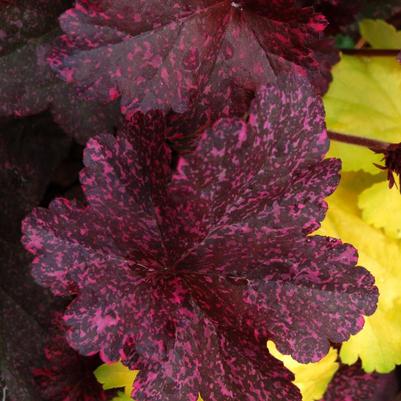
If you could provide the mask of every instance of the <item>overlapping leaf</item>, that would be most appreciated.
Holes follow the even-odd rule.
[[[86,167],[80,176],[89,206],[83,209],[66,200],[58,199],[47,209],[37,209],[24,221],[25,247],[35,254],[33,273],[37,281],[59,295],[78,295],[66,312],[70,345],[87,355],[99,352],[104,361],[120,360],[139,371],[133,395],[137,400],[154,399],[195,400],[199,392],[207,400],[287,400],[298,399],[297,391],[289,382],[291,375],[265,351],[266,338],[273,338],[279,350],[303,362],[316,361],[328,353],[329,341],[341,342],[363,327],[363,315],[370,314],[376,309],[377,293],[372,276],[363,268],[354,268],[357,257],[352,247],[330,238],[305,236],[318,227],[327,209],[323,199],[337,186],[339,165],[337,160],[322,160],[328,145],[324,125],[321,103],[304,80],[290,80],[278,87],[270,86],[261,91],[251,109],[248,124],[236,119],[221,120],[203,135],[195,153],[179,160],[176,173],[170,172],[170,154],[157,129],[144,135],[101,136],[89,141],[84,158]],[[137,121],[146,124],[146,116]]]
[[[328,127],[332,130],[371,138],[389,142],[397,143],[401,141],[401,106],[399,93],[401,89],[401,66],[394,57],[361,57],[343,56],[342,60],[334,70],[334,80],[325,99]],[[396,217],[397,214],[392,214],[388,211],[395,209],[399,202],[396,191],[389,191],[384,181],[361,195],[360,205],[364,211],[366,221],[380,228],[384,228],[388,234],[394,238],[400,238],[401,224]],[[340,143],[332,142],[330,154],[341,158],[345,171],[355,171],[362,170],[374,174],[379,174],[380,170],[373,164],[383,164],[381,160],[382,156],[374,153],[368,149]],[[379,20],[365,20],[360,23],[362,36],[374,47],[385,48],[401,48],[401,35],[391,25]]]
[[[138,110],[147,111],[152,109],[173,110],[180,113],[197,104],[202,120],[213,114],[219,116],[239,109],[239,103],[262,84],[274,81],[278,75],[293,73],[309,76],[311,81],[322,91],[326,90],[330,75],[330,67],[337,59],[330,42],[320,38],[326,24],[324,17],[314,14],[311,8],[302,8],[293,0],[258,1],[202,0],[191,1],[181,0],[163,2],[148,0],[99,0],[93,1],[79,0],[73,8],[64,13],[60,20],[61,26],[66,35],[62,38],[65,45],[57,47],[49,60],[53,68],[68,82],[78,85],[81,91],[91,98],[111,100],[121,97],[122,110],[127,113]]]
[[[331,348],[328,354],[318,362],[306,364],[301,364],[297,362],[289,356],[285,356],[278,352],[273,342],[269,340],[267,345],[270,353],[276,358],[282,361],[287,368],[294,373],[295,377],[294,383],[301,391],[303,401],[313,401],[320,400],[326,391],[328,386],[339,367],[337,360],[338,355],[337,350]]]
[[[383,49],[390,49],[401,50],[401,31],[397,31],[395,27],[389,24],[382,20],[374,20],[366,19],[361,22],[360,25],[361,36],[374,48]]]
[[[376,229],[365,222],[358,207],[358,195],[374,183],[374,179],[366,174],[344,174],[342,182],[336,192],[329,199],[329,211],[320,231],[321,234],[337,237],[352,244],[359,250],[359,262],[368,268],[375,277],[380,294],[377,312],[366,319],[365,326],[362,331],[343,344],[340,354],[343,362],[351,364],[361,358],[363,368],[369,372],[376,370],[380,372],[389,372],[394,369],[395,365],[401,363],[401,345],[399,339],[401,335],[401,294],[399,290],[399,282],[401,278],[399,263],[401,256],[401,242],[387,237],[380,229]]]
[[[334,67],[333,72],[334,78],[329,90],[324,99],[327,117],[326,122],[330,130],[396,143],[401,142],[401,102],[399,94],[401,89],[401,66],[395,57],[360,57],[343,55],[339,64]],[[380,164],[382,156],[375,154],[369,149],[346,144],[333,142],[329,154],[342,158],[344,171],[355,171],[362,170],[374,174],[381,173],[373,163]],[[394,29],[382,22],[366,21],[361,23],[362,31],[367,41],[376,38],[374,43],[381,46],[385,43],[391,44],[394,40]],[[377,29],[382,31],[380,39],[374,33]],[[383,24],[386,28],[383,31]]]
[[[118,109],[115,104],[104,104],[97,102],[90,102],[81,100],[74,89],[69,87],[52,72],[46,61],[46,55],[59,33],[57,21],[58,15],[68,7],[69,2],[61,0],[54,1],[44,0],[5,0],[0,5],[0,117],[9,116],[20,117],[39,113],[49,108],[52,112],[55,121],[64,129],[83,143],[92,135],[104,132],[113,132],[114,127],[118,125],[119,119]]]
[[[374,227],[384,230],[387,236],[397,239],[401,239],[401,218],[400,214],[401,208],[401,198],[399,189],[395,187],[389,189],[387,181],[382,181],[376,183],[369,188],[365,189],[359,196],[358,205],[362,212],[362,217],[366,222]]]
[[[335,376],[328,389],[322,401],[393,401],[397,390],[397,385],[395,375],[368,374],[363,371],[358,363],[352,366],[347,366],[343,365]]]
[[[1,205],[0,216],[0,360],[1,377],[6,381],[8,400],[29,401],[42,401],[31,375],[31,366],[41,362],[43,343],[46,339],[49,322],[49,313],[54,307],[56,303],[49,293],[34,282],[30,274],[31,257],[24,250],[20,243],[20,223],[23,216],[40,203],[55,170],[69,151],[70,141],[52,121],[48,115],[42,115],[0,125],[0,201]]]
[[[45,357],[46,361],[40,366],[32,367],[32,374],[40,390],[40,393],[44,401],[104,401],[111,398],[102,388],[100,384],[96,381],[93,371],[99,363],[98,357],[83,357],[69,347],[65,339],[65,328],[62,319],[62,315],[56,314],[49,334],[50,338],[44,349]]]
[[[135,378],[136,378],[138,371],[134,370],[131,370],[120,362],[116,362],[111,364],[104,364],[100,366],[96,369],[94,373],[96,378],[98,382],[102,384],[105,390],[113,389],[124,388],[125,395],[130,396]]]
[[[314,7],[316,11],[320,12],[327,18],[328,22],[328,26],[326,31],[332,34],[339,32],[341,28],[352,23],[356,17],[356,13],[360,10],[361,6],[361,0],[355,0],[351,2],[346,0],[303,0],[303,4]]]
[[[396,188],[390,191],[385,178],[373,164],[373,160],[380,163],[380,158],[369,150],[348,145],[332,143],[332,153],[342,158],[345,170],[363,170],[376,174],[375,178],[359,173],[353,176],[353,184],[346,178],[339,191],[330,202],[332,206],[327,220],[323,225],[324,233],[336,236],[355,245],[360,252],[360,262],[374,274],[381,294],[377,312],[368,318],[364,329],[342,346],[341,357],[347,363],[355,363],[360,356],[364,370],[371,371],[388,372],[401,362],[401,350],[398,338],[401,333],[400,309],[399,272],[397,260],[401,257],[400,250],[400,223],[398,218],[400,197]],[[401,114],[401,106],[399,102],[399,93],[401,86],[401,67],[395,59],[390,57],[345,57],[335,69],[333,83],[326,97],[326,107],[328,124],[332,129],[391,142],[400,142]],[[367,21],[361,22],[361,30],[365,39],[375,46],[386,48],[392,48],[397,45],[397,31],[383,21]]]

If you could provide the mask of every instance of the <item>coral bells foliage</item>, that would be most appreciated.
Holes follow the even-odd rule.
[[[24,117],[50,110],[54,120],[61,128],[84,144],[88,138],[99,132],[113,132],[114,127],[119,124],[119,112],[118,105],[114,103],[107,104],[96,102],[88,102],[79,97],[75,88],[67,85],[64,81],[60,80],[47,64],[46,55],[55,44],[57,38],[61,33],[58,26],[58,16],[69,6],[69,1],[63,0],[0,0],[0,118],[9,117]]]
[[[65,33],[60,43],[49,56],[49,63],[61,78],[79,87],[81,92],[90,98],[112,100],[121,97],[122,110],[127,113],[138,110],[145,111],[156,109],[184,112],[193,104],[202,104],[204,114],[213,113],[224,108],[236,108],[235,102],[243,97],[243,92],[254,91],[262,84],[274,81],[278,75],[292,73],[308,76],[322,92],[326,89],[330,76],[330,66],[337,61],[337,54],[328,40],[321,37],[327,23],[325,18],[308,7],[302,7],[294,0],[171,0],[162,2],[158,0],[78,0],[73,8],[66,11],[60,18],[60,25]]]
[[[66,341],[64,336],[66,327],[63,322],[61,314],[56,313],[53,320],[53,326],[50,333],[50,339],[47,344],[44,351],[46,360],[46,365],[32,369],[33,376],[40,390],[41,397],[47,401],[105,401],[109,398],[103,390],[101,386],[96,380],[93,372],[99,364],[99,359],[96,357],[83,357],[70,348]]]
[[[359,362],[352,366],[344,365],[339,370],[330,384],[324,397],[321,401],[383,401],[396,400],[395,396],[397,392],[398,385],[395,375],[391,374],[384,375],[376,373],[366,373],[362,370]]]
[[[347,0],[303,0],[302,4],[306,6],[313,6],[315,10],[324,15],[328,21],[328,26],[325,32],[333,34],[340,32],[341,28],[350,24],[355,20],[356,14],[360,11],[362,0],[355,0],[351,1]]]
[[[131,368],[140,370],[132,392],[135,400],[196,400],[199,392],[207,401],[248,400],[300,400],[300,395],[291,382],[292,374],[268,354],[265,341],[272,338],[280,351],[302,362],[317,361],[327,353],[330,342],[342,342],[362,328],[365,316],[374,312],[378,300],[373,278],[363,267],[355,267],[357,257],[355,249],[335,239],[308,235],[318,227],[326,211],[325,197],[333,192],[338,183],[340,164],[336,159],[323,159],[328,147],[322,105],[313,88],[302,79],[288,79],[278,85],[268,86],[260,90],[250,109],[248,123],[238,119],[222,119],[201,136],[196,152],[178,160],[177,169],[171,170],[171,155],[160,132],[155,113],[137,116],[117,138],[107,135],[95,137],[86,146],[81,182],[88,204],[85,208],[64,199],[54,200],[48,209],[38,208],[23,222],[24,244],[34,255],[33,274],[37,281],[59,295],[76,295],[65,314],[69,343],[86,356],[99,353],[104,362],[121,360]],[[105,30],[102,34],[116,34]]]

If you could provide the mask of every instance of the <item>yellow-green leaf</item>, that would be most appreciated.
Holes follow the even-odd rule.
[[[382,20],[365,19],[359,23],[361,35],[373,48],[386,49],[401,49],[401,31],[397,31],[394,26]]]
[[[321,360],[315,363],[302,364],[291,358],[291,356],[281,354],[277,349],[275,345],[272,341],[268,341],[267,346],[271,354],[276,358],[282,361],[286,368],[295,374],[295,378],[294,383],[301,391],[303,401],[311,401],[320,400],[323,396],[332,378],[338,369],[339,365],[336,361],[338,355],[335,349],[331,348],[328,354]]]
[[[401,285],[401,271],[400,267],[401,253],[401,241],[389,237],[381,230],[373,227],[363,220],[361,211],[358,207],[358,196],[375,182],[373,177],[363,173],[345,173],[342,178],[340,185],[335,193],[328,199],[329,209],[321,228],[318,233],[339,238],[346,242],[353,244],[359,251],[359,264],[368,269],[374,276],[380,293],[377,311],[371,316],[366,318],[364,328],[342,345],[340,355],[344,363],[352,364],[361,358],[363,368],[368,372],[375,370],[382,373],[386,373],[394,369],[395,365],[401,363]]]
[[[124,365],[120,362],[109,364],[104,364],[98,367],[94,372],[96,378],[98,382],[102,384],[105,390],[117,388],[124,388],[125,394],[129,396],[131,394],[133,383],[138,373],[138,370],[130,370]]]
[[[372,138],[390,142],[401,142],[401,65],[397,60],[390,57],[359,57],[343,55],[339,64],[333,68],[333,81],[328,92],[324,98],[326,113],[326,122],[329,130]],[[381,163],[382,157],[365,148],[332,141],[329,155],[342,158],[344,171],[354,171],[363,170],[377,175],[381,171],[372,163]]]
[[[116,397],[113,397],[112,401],[133,401],[133,399],[128,395],[124,393],[126,392],[118,392],[118,393]]]
[[[96,378],[98,382],[102,384],[105,390],[120,388],[124,388],[124,392],[118,392],[117,396],[112,399],[112,401],[132,401],[131,395],[133,388],[133,384],[137,375],[139,371],[137,370],[130,370],[124,365],[120,362],[109,364],[104,364],[98,367],[94,372]],[[203,401],[200,393],[197,401]]]
[[[401,237],[401,197],[399,189],[394,186],[392,189],[389,189],[387,181],[383,181],[375,184],[361,193],[359,197],[359,206],[362,211],[362,216],[365,221],[376,228],[383,229],[387,235],[393,238],[400,239]]]

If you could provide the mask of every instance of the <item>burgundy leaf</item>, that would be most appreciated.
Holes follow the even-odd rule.
[[[51,289],[56,295],[76,295],[64,318],[70,328],[68,339],[71,345],[85,355],[99,354],[104,361],[123,360],[131,367],[142,371],[134,396],[138,401],[183,399],[195,400],[199,391],[210,401],[235,400],[293,400],[299,397],[288,380],[288,372],[279,364],[270,372],[267,366],[273,364],[265,349],[266,338],[273,339],[281,352],[293,355],[300,362],[316,361],[327,353],[330,341],[341,342],[362,328],[365,316],[376,309],[377,293],[373,278],[364,268],[354,268],[358,256],[352,247],[330,238],[308,236],[325,216],[326,204],[323,200],[338,184],[340,163],[333,159],[323,160],[328,147],[322,104],[311,86],[299,78],[261,89],[251,108],[248,123],[238,119],[222,119],[202,135],[196,152],[178,160],[177,171],[171,171],[171,155],[160,132],[160,121],[155,114],[136,116],[131,127],[116,137],[103,135],[89,141],[84,156],[85,169],[81,172],[81,181],[88,203],[84,209],[65,199],[57,199],[46,209],[37,209],[25,219],[23,243],[34,255],[33,274],[38,283]]]
[[[213,113],[234,115],[242,106],[243,101],[262,84],[275,81],[277,76],[295,73],[309,77],[311,82],[322,91],[326,90],[330,77],[330,66],[337,61],[337,55],[332,46],[322,35],[326,22],[323,16],[314,13],[312,9],[299,7],[294,0],[243,0],[239,1],[223,0],[173,0],[161,2],[154,0],[78,0],[75,6],[61,16],[60,23],[65,34],[62,38],[63,45],[56,47],[49,58],[51,66],[65,80],[78,86],[81,92],[90,98],[112,101],[120,97],[123,112],[130,114],[138,110],[147,111],[154,109],[171,110],[181,113],[196,105],[198,119],[205,120]]]
[[[46,62],[46,55],[59,33],[57,26],[57,18],[59,14],[67,6],[67,1],[39,0],[0,0],[0,117],[17,117],[26,116],[38,113],[50,108],[55,121],[67,132],[83,144],[91,136],[101,133],[112,133],[115,126],[119,124],[119,115],[118,106],[114,103],[106,104],[81,100],[74,89],[70,87],[53,73]],[[1,1],[5,2],[4,6]]]
[[[31,369],[33,365],[41,363],[43,343],[46,339],[49,322],[49,314],[60,301],[51,296],[49,292],[36,284],[30,274],[31,257],[20,244],[20,227],[22,217],[34,207],[39,205],[53,174],[57,167],[68,154],[71,142],[46,114],[36,116],[8,122],[0,126],[0,228],[0,346],[1,374],[6,383],[8,400],[15,401],[41,401],[32,377]]]
[[[47,33],[49,29],[57,28],[57,17],[71,5],[73,1],[65,0],[54,0],[50,2],[49,0],[0,0],[0,56],[11,53],[20,47],[30,42],[34,38],[39,38]]]
[[[1,340],[0,347],[1,373],[6,385],[9,399],[13,401],[42,401],[32,377],[31,368],[35,363],[40,363],[41,357],[41,348],[46,338],[46,329],[31,314],[26,312],[21,306],[0,287],[0,336]],[[43,297],[36,305],[38,306],[42,305],[46,302]],[[20,267],[28,268],[28,263]]]
[[[332,380],[322,401],[392,401],[397,392],[398,387],[396,378],[394,374],[388,374],[366,373],[362,370],[360,363],[351,366],[343,365]]]
[[[0,125],[0,202],[1,206],[0,215],[0,237],[9,241],[19,243],[20,233],[20,221],[31,209],[40,203],[55,170],[67,155],[71,146],[71,141],[52,121],[50,116],[45,113],[39,115],[8,122]]]
[[[101,363],[98,357],[83,357],[69,347],[65,339],[65,326],[63,322],[61,314],[56,313],[50,333],[50,338],[45,347],[44,351],[46,362],[40,367],[36,367],[32,369],[32,373],[35,380],[40,389],[40,394],[45,401],[105,401],[109,398],[95,378],[93,372]]]
[[[347,0],[302,0],[302,4],[305,6],[313,6],[316,11],[324,15],[328,21],[328,25],[326,32],[331,34],[335,34],[339,32],[341,28],[354,22],[356,15],[361,10],[361,0],[355,0],[351,1]]]
[[[294,379],[291,373],[283,368],[282,364],[269,355],[265,349],[265,342],[255,343],[237,332],[222,333],[218,330],[216,323],[206,318],[199,308],[195,307],[191,310],[181,310],[185,313],[177,319],[175,329],[170,348],[163,362],[159,368],[155,366],[148,370],[140,371],[134,383],[133,398],[139,400],[154,400],[197,401],[197,389],[205,400],[250,400],[254,401],[265,400],[300,400],[299,391],[290,383]]]

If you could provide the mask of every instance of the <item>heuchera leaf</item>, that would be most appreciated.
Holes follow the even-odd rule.
[[[52,121],[49,115],[44,114],[36,116],[7,122],[0,125],[0,259],[0,361],[1,377],[5,379],[7,391],[7,401],[42,401],[32,378],[31,365],[40,363],[42,356],[42,349],[50,322],[49,315],[57,303],[48,291],[36,284],[30,274],[31,256],[25,252],[20,242],[20,231],[21,219],[34,207],[39,205],[56,169],[68,154],[72,142]]]
[[[326,391],[327,387],[335,374],[339,367],[337,360],[338,355],[337,350],[331,347],[328,354],[318,362],[305,364],[301,364],[297,362],[289,356],[282,355],[277,349],[272,341],[269,340],[267,344],[270,353],[276,358],[282,361],[289,370],[294,373],[295,378],[294,383],[301,391],[303,401],[313,401],[320,400]]]
[[[98,382],[102,384],[105,390],[119,388],[124,388],[125,394],[130,395],[132,391],[133,383],[137,375],[138,371],[136,370],[131,370],[120,362],[116,362],[111,364],[104,364],[98,367],[94,372],[96,378]]]
[[[105,362],[121,360],[133,369],[139,369],[133,395],[136,400],[196,400],[199,392],[206,401],[238,400],[295,400],[299,398],[296,388],[290,384],[291,374],[266,352],[266,339],[273,339],[279,351],[303,362],[318,361],[329,351],[329,341],[342,342],[362,328],[365,316],[376,309],[377,293],[373,278],[364,268],[354,268],[357,258],[354,248],[335,239],[306,235],[317,229],[326,211],[325,197],[332,193],[338,183],[340,163],[336,159],[322,160],[328,146],[321,103],[311,86],[301,79],[287,80],[279,86],[269,86],[260,91],[251,108],[248,124],[238,119],[222,119],[203,134],[196,152],[180,159],[175,173],[170,170],[171,156],[158,130],[140,136],[134,126],[134,135],[100,136],[89,141],[84,156],[85,167],[80,179],[88,202],[86,209],[64,199],[55,200],[48,209],[36,209],[23,223],[23,244],[34,254],[33,273],[37,281],[59,295],[76,295],[75,301],[67,308],[65,319],[70,328],[68,339],[72,346],[87,356],[99,352]]]
[[[313,6],[316,11],[323,14],[326,18],[328,22],[328,26],[326,30],[329,34],[334,34],[339,32],[343,26],[350,24],[354,21],[357,12],[360,10],[361,2],[360,0],[354,0],[351,2],[347,0],[303,0],[302,4],[309,6]]]
[[[15,401],[42,401],[32,377],[31,368],[32,364],[39,362],[42,356],[41,349],[46,337],[46,329],[36,320],[35,316],[25,311],[18,301],[10,296],[0,287],[0,344],[1,376],[4,378],[7,390],[8,400]],[[35,303],[38,307],[46,303],[46,298],[44,297],[39,301],[42,303]],[[28,297],[33,295],[27,292]],[[27,263],[24,267],[28,267]]]
[[[299,7],[294,0],[239,0],[172,0],[163,2],[152,0],[80,0],[60,17],[60,23],[65,34],[62,38],[64,45],[56,47],[49,59],[51,66],[65,80],[78,86],[86,96],[99,100],[113,100],[120,97],[123,112],[127,113],[157,109],[182,113],[195,103],[200,108],[199,113],[206,115],[218,111],[224,113],[230,108],[237,109],[236,99],[242,99],[248,91],[254,92],[261,84],[274,81],[277,75],[295,73],[307,76],[324,93],[330,78],[330,66],[337,61],[337,55],[329,41],[321,38],[326,22],[323,16],[314,13],[312,9]]]
[[[335,376],[328,389],[322,401],[393,401],[397,390],[397,382],[394,375],[368,374],[363,371],[358,363],[352,366],[343,365]]]
[[[118,106],[114,103],[107,104],[81,100],[74,89],[70,87],[53,73],[46,61],[46,55],[50,48],[55,45],[55,39],[60,33],[57,26],[57,18],[60,12],[68,6],[67,1],[39,0],[3,0],[0,5],[0,117],[20,117],[39,113],[49,108],[53,115],[54,120],[67,132],[83,144],[92,135],[100,133],[112,133],[115,126],[119,125],[119,113]]]
[[[401,364],[401,344],[399,340],[401,336],[401,293],[399,283],[401,279],[399,264],[401,257],[401,242],[385,235],[382,230],[374,228],[363,220],[361,211],[358,207],[358,197],[377,180],[365,173],[343,173],[342,181],[334,194],[328,199],[329,211],[318,233],[324,235],[329,235],[339,238],[352,244],[359,250],[359,263],[363,264],[375,277],[380,294],[378,307],[375,313],[367,318],[363,329],[349,340],[342,344],[340,355],[344,363],[353,364],[361,357],[363,369],[369,372],[376,371],[384,373],[392,371],[396,364]]]
[[[358,205],[362,212],[362,217],[366,222],[374,227],[383,229],[387,236],[397,239],[401,239],[401,218],[400,214],[401,206],[401,198],[399,189],[395,187],[389,189],[387,181],[381,181],[364,190],[359,196]]]
[[[43,366],[33,368],[32,373],[35,380],[40,389],[41,396],[46,401],[104,401],[111,398],[102,390],[101,385],[96,381],[93,371],[99,363],[98,357],[83,357],[69,347],[65,339],[65,326],[62,319],[62,315],[56,314],[54,318],[53,326],[50,333],[50,338],[44,350],[45,354],[46,362]]]
[[[117,396],[112,399],[112,401],[132,401],[132,398],[128,395],[123,392],[118,392]]]
[[[103,389],[109,389],[124,388],[124,392],[119,391],[116,397],[111,401],[131,401],[130,393],[132,393],[133,383],[137,375],[138,371],[136,370],[131,370],[120,362],[116,362],[109,364],[104,364],[100,366],[96,369],[94,373],[98,381],[103,384]],[[197,401],[203,401],[200,395]]]
[[[401,50],[401,31],[397,31],[394,26],[382,20],[377,20],[365,19],[359,23],[361,35],[373,48],[384,49],[390,49]]]
[[[401,88],[401,66],[395,57],[360,57],[343,55],[339,64],[333,68],[333,81],[324,99],[328,129],[335,131],[396,143],[401,142],[401,99],[399,95]],[[375,154],[369,149],[341,143],[333,141],[328,155],[342,158],[344,171],[355,171],[362,170],[374,174],[381,172],[373,163],[380,164],[382,156]]]
[[[390,211],[396,209],[400,199],[398,191],[390,191],[385,178],[372,162],[382,163],[379,157],[369,150],[332,142],[331,153],[343,159],[345,170],[363,170],[377,175],[373,178],[361,173],[350,176],[344,175],[344,182],[330,200],[331,209],[320,233],[335,236],[353,244],[359,249],[360,263],[367,267],[375,276],[381,295],[376,313],[368,319],[363,330],[344,344],[341,350],[341,357],[344,363],[355,363],[360,356],[363,368],[367,371],[390,372],[401,360],[401,347],[398,339],[401,334],[400,292],[398,283],[400,279],[398,261],[401,256],[401,244],[393,238],[399,238],[397,214]],[[328,125],[331,129],[392,142],[400,142],[401,117],[399,92],[401,87],[401,67],[398,62],[390,57],[372,57],[368,58],[344,56],[339,65],[334,68],[334,81],[325,99]],[[366,40],[373,40],[372,29],[382,29],[383,36],[370,44],[383,46],[393,40],[394,29],[386,27],[385,23],[376,21],[360,24]]]

